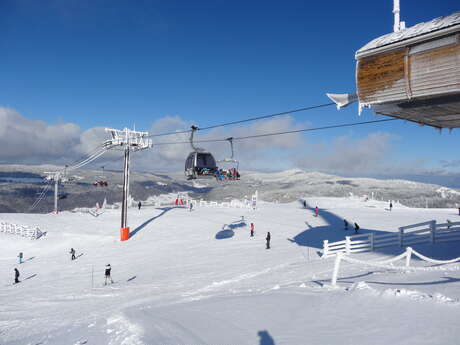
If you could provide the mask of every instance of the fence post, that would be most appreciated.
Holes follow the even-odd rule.
[[[351,243],[350,236],[345,236],[345,250],[347,254],[350,254],[351,252]]]
[[[431,244],[434,244],[435,242],[436,225],[436,220],[432,220],[434,221],[431,221],[430,225],[431,237]]]
[[[411,256],[412,254],[412,249],[411,247],[407,247],[406,250],[406,261],[405,265],[406,267],[410,267]]]
[[[403,228],[399,228],[399,243],[400,247],[403,247],[403,242],[404,230]]]
[[[331,282],[332,287],[336,287],[337,278],[339,270],[339,268],[343,253],[341,252],[337,252],[335,261],[333,273],[332,277]]]
[[[328,242],[329,242],[328,240],[324,240],[323,243],[323,257],[326,258],[329,254],[329,247]]]
[[[369,236],[371,251],[374,251],[374,233],[370,233]]]

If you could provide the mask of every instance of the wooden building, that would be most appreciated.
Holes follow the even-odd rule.
[[[378,114],[387,115],[439,128],[460,128],[460,11],[450,15],[382,36],[370,42],[356,52],[357,67],[356,72],[357,96],[361,107],[365,106],[370,107]]]

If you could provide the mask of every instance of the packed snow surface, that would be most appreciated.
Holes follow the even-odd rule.
[[[145,207],[129,209],[128,221],[131,227],[131,240],[119,242],[120,210],[107,210],[97,218],[87,214],[64,212],[57,214],[0,214],[0,220],[25,225],[38,225],[48,235],[35,241],[0,233],[0,345],[79,344],[139,345],[148,344],[249,344],[253,345],[316,344],[458,344],[460,309],[460,264],[445,265],[434,271],[404,272],[347,264],[341,268],[337,288],[331,288],[330,281],[334,259],[321,259],[319,253],[323,240],[338,241],[351,232],[343,229],[343,218],[359,223],[362,232],[394,232],[400,226],[436,219],[457,221],[460,216],[454,209],[415,209],[395,205],[390,213],[387,203],[356,198],[306,198],[309,208],[303,209],[300,203],[279,204],[260,202],[257,210],[221,208],[164,208]],[[425,255],[439,259],[448,259],[460,256],[460,242],[413,247]],[[390,258],[405,249],[396,247],[354,256],[362,260]],[[110,262],[115,283],[104,286],[104,267]],[[21,283],[13,285],[13,270],[19,268]],[[265,236],[271,231],[271,249],[265,249]],[[255,237],[249,237],[249,224],[255,223]],[[70,247],[76,249],[77,259],[70,261]],[[25,262],[18,265],[16,255],[24,253]],[[319,206],[319,217],[314,216],[314,206]],[[430,265],[414,259],[415,265]]]

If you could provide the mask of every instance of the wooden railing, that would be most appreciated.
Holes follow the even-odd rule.
[[[402,247],[417,244],[446,242],[449,241],[460,241],[460,222],[450,222],[438,224],[433,220],[425,222],[400,227],[398,232],[390,233],[369,233],[350,236],[345,236],[344,240],[335,242],[323,241],[323,257],[326,258],[339,252],[343,252],[347,254],[363,252],[369,252],[382,247],[397,246]]]
[[[0,222],[0,233],[15,235],[32,239],[37,239],[43,236],[45,233],[41,231],[39,227],[37,226],[33,227],[20,225],[11,223],[4,222]]]

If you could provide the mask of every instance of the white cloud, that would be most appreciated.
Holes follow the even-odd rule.
[[[386,163],[387,155],[391,143],[395,137],[387,133],[372,133],[361,139],[354,139],[348,136],[338,137],[331,144],[307,145],[305,139],[300,133],[262,137],[255,139],[234,141],[235,156],[240,162],[240,170],[280,170],[296,167],[342,173],[379,172]],[[42,121],[34,121],[23,116],[14,110],[0,107],[0,145],[4,148],[0,152],[0,161],[4,163],[43,164],[69,164],[91,152],[109,137],[101,126],[82,131],[78,125],[71,123],[59,123],[55,125],[49,125]],[[186,142],[178,145],[157,145],[152,149],[137,153],[132,156],[133,168],[151,172],[182,171],[186,157],[192,150],[188,143],[189,133],[154,138],[154,143],[165,142]],[[307,123],[298,123],[291,115],[247,124],[196,132],[196,140],[221,139],[231,137],[235,138],[269,133],[295,130],[307,127]],[[188,130],[192,124],[176,116],[170,116],[155,120],[149,129],[149,133],[161,133]],[[197,145],[213,153],[216,159],[228,158],[231,154],[229,143],[225,141],[214,143],[198,143]],[[116,151],[107,153],[91,166],[106,165],[110,168],[121,168],[121,153]]]
[[[240,169],[252,170],[272,168],[279,169],[284,169],[289,162],[280,160],[278,152],[273,158],[274,151],[294,149],[304,141],[299,133],[286,135],[264,137],[251,140],[234,140],[234,158],[240,161]],[[200,140],[224,139],[230,137],[234,138],[297,129],[305,127],[295,122],[292,117],[286,116],[281,118],[271,119],[243,126],[219,128],[207,131],[199,131],[195,133],[196,146],[212,153],[217,160],[231,157],[230,143],[226,142],[199,143]],[[154,137],[154,148],[149,153],[140,155],[136,160],[136,166],[155,170],[153,171],[182,170],[186,157],[192,150],[189,141],[190,133],[169,136]],[[161,133],[188,130],[192,124],[184,121],[178,116],[161,118],[151,125],[151,133]],[[185,144],[165,145],[155,146],[155,143],[170,143],[173,142],[185,142]]]
[[[369,134],[365,137],[360,139],[354,139],[348,136],[342,136],[335,139],[332,143],[324,145],[319,145],[304,152],[298,161],[300,167],[312,170],[319,170],[337,173],[370,173],[381,172],[389,163],[387,154],[388,154],[392,143],[397,137],[388,133],[379,132]]]
[[[4,162],[25,163],[39,163],[48,158],[55,161],[64,157],[79,141],[80,129],[77,125],[70,123],[60,123],[56,125],[49,125],[41,121],[30,120],[24,117],[12,109],[0,107],[0,144],[2,148],[0,151],[0,160]]]

